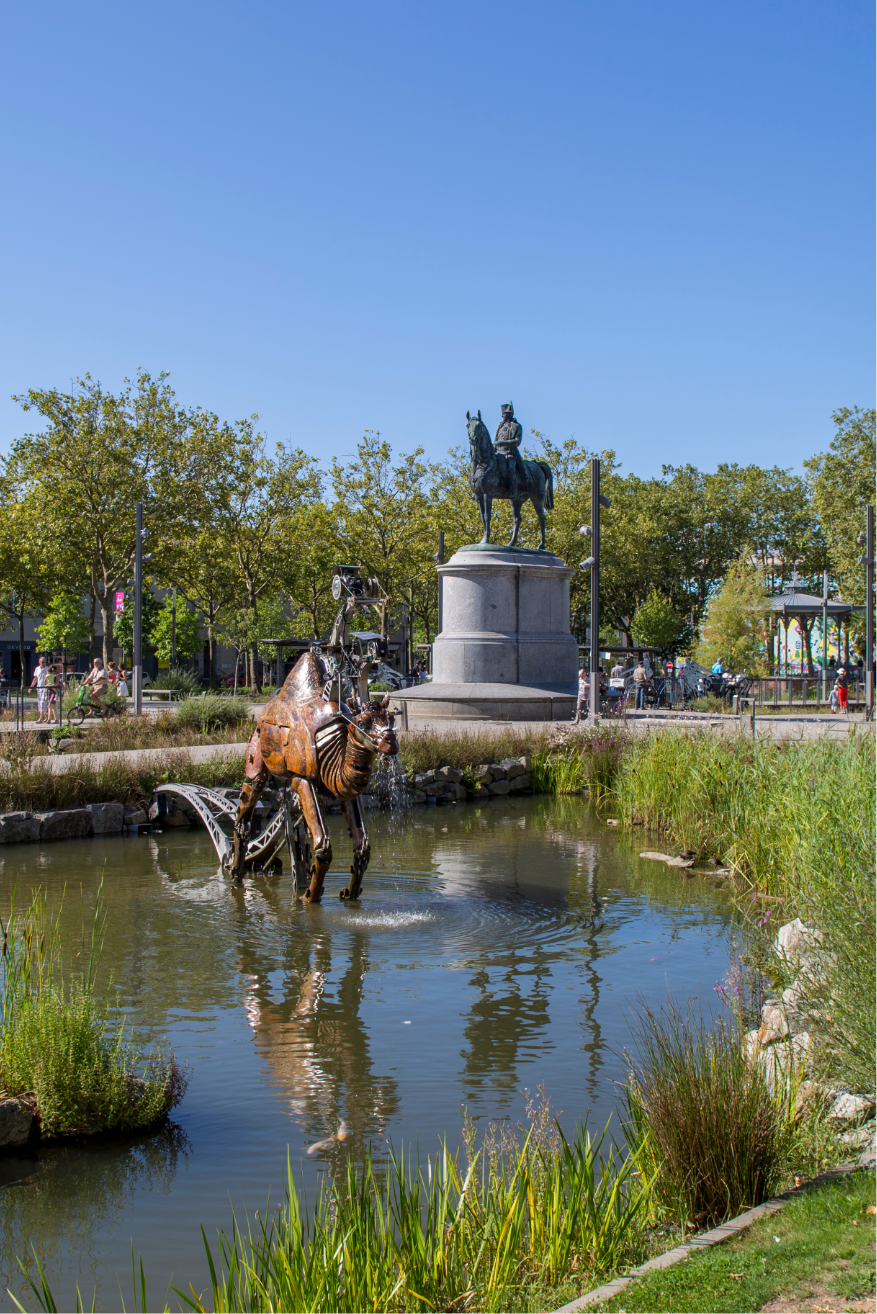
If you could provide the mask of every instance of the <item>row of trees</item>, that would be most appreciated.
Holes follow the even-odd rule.
[[[204,410],[180,407],[166,378],[142,373],[114,396],[88,375],[70,390],[32,390],[16,400],[43,423],[15,444],[0,473],[4,512],[0,530],[0,612],[22,628],[26,615],[46,615],[56,637],[81,614],[81,597],[90,599],[90,642],[101,617],[105,658],[115,645],[116,599],[133,573],[135,503],[143,503],[152,578],[177,592],[202,619],[212,656],[219,641],[250,653],[255,670],[260,646],[268,637],[325,635],[334,613],[330,590],[332,566],[352,562],[380,578],[389,600],[375,619],[384,634],[407,613],[423,642],[432,640],[438,616],[434,555],[441,529],[449,552],[480,537],[480,521],[468,484],[468,454],[457,448],[443,462],[427,462],[422,447],[397,458],[378,432],[366,432],[350,460],[333,460],[328,471],[301,448],[268,445],[256,428],[256,416],[231,424]],[[637,642],[677,651],[691,642],[729,568],[751,572],[772,592],[786,585],[795,571],[817,593],[826,568],[843,598],[864,601],[864,576],[855,539],[874,491],[875,412],[845,409],[834,413],[835,434],[827,452],[805,463],[805,477],[782,469],[720,464],[715,473],[667,465],[659,479],[622,474],[613,451],[601,452],[603,487],[613,501],[602,528],[602,610],[608,628]],[[529,454],[548,460],[555,472],[555,511],[549,518],[549,546],[574,567],[584,553],[579,527],[588,517],[590,452],[571,439],[560,445],[533,429]],[[573,630],[583,639],[589,608],[589,576],[577,572],[571,587]],[[510,527],[508,504],[502,503],[494,522],[497,542]]]

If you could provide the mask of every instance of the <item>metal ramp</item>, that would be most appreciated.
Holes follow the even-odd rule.
[[[307,885],[311,862],[310,839],[302,814],[297,794],[288,789],[283,792],[279,808],[263,831],[249,840],[245,857],[245,866],[252,871],[265,870],[275,865],[285,844],[289,849],[291,867],[298,885]],[[229,867],[233,853],[233,838],[220,826],[220,818],[227,818],[233,823],[237,814],[237,805],[218,792],[203,786],[176,784],[162,784],[154,792],[176,794],[185,799],[198,813],[209,833],[223,868]]]

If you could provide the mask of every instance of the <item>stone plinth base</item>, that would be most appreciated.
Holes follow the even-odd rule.
[[[527,686],[533,691],[575,691],[578,667],[578,645],[569,630],[569,580],[573,573],[551,552],[475,545],[458,550],[448,563],[438,567],[442,604],[442,627],[433,646],[433,687],[454,685]],[[465,701],[472,702],[471,691]]]
[[[404,704],[409,725],[428,720],[554,721],[571,719],[575,711],[577,698],[577,687],[575,683],[554,688],[496,683],[438,683],[432,682],[401,691],[391,697],[393,705],[400,710]]]

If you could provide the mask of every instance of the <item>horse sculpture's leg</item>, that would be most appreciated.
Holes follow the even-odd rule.
[[[313,861],[308,888],[302,897],[307,902],[321,902],[324,880],[332,859],[332,849],[316,794],[309,781],[296,777],[290,785],[298,794],[307,828],[310,833],[313,849]]]
[[[535,491],[530,497],[537,515],[540,527],[541,535],[540,548],[545,549],[546,527],[546,520],[543,500]]]
[[[237,882],[241,881],[243,876],[252,815],[270,775],[263,763],[260,744],[260,732],[257,730],[252,737],[248,749],[245,773],[245,779],[240,796],[239,806],[234,825],[234,848],[231,866],[231,876]]]
[[[507,546],[512,547],[516,546],[521,526],[521,499],[516,498],[512,501],[513,521],[513,530]]]
[[[363,878],[370,860],[370,844],[364,824],[360,802],[358,797],[342,805],[354,846],[353,861],[350,870],[352,879],[349,885],[342,890],[339,897],[343,900],[355,900],[359,898]]]

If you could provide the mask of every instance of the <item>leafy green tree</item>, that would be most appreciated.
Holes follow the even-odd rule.
[[[25,411],[35,411],[47,424],[43,432],[27,435],[15,443],[6,465],[6,476],[25,493],[54,541],[75,557],[87,579],[88,589],[102,617],[104,658],[108,661],[113,647],[114,595],[130,574],[135,548],[135,504],[142,501],[151,541],[159,552],[168,517],[170,475],[189,428],[189,415],[178,407],[163,374],[154,379],[143,371],[133,384],[126,380],[121,392],[114,396],[88,375],[77,380],[72,391],[32,389],[17,398]]]
[[[391,605],[405,602],[411,581],[433,556],[435,546],[430,524],[428,484],[431,468],[422,460],[423,450],[420,446],[394,463],[391,447],[378,433],[366,432],[357,449],[356,457],[345,465],[333,458],[331,475],[335,501],[332,511],[337,527],[337,539],[348,563],[360,565],[369,574],[379,578],[388,601],[381,605],[381,633],[387,637]]]
[[[709,666],[720,658],[728,669],[754,674],[766,673],[765,652],[770,613],[767,592],[759,569],[752,565],[749,554],[744,553],[729,569],[721,588],[709,601],[701,642],[698,648],[698,660]]]
[[[865,528],[865,507],[875,503],[875,410],[843,407],[832,413],[835,434],[828,451],[804,462],[815,507],[826,543],[832,571],[846,601],[861,604],[865,602],[865,570],[858,560],[864,551],[856,540],[859,532]]]
[[[75,654],[88,650],[90,635],[89,618],[84,614],[81,592],[60,591],[54,594],[48,602],[48,607],[43,620],[36,630],[40,646],[51,651],[61,650],[65,657],[68,652]]]
[[[26,619],[38,617],[48,604],[55,578],[54,565],[50,545],[50,536],[44,522],[35,517],[33,503],[26,498],[16,498],[15,493],[7,484],[0,492],[4,499],[3,514],[0,518],[0,616],[5,616],[7,624],[15,623],[18,629],[21,678],[21,688],[25,683],[25,668],[24,628]]]
[[[126,595],[122,611],[115,616],[114,627],[114,636],[124,653],[132,656],[134,640],[134,613],[133,590]],[[144,645],[149,644],[152,630],[156,623],[160,608],[159,602],[150,589],[144,589],[142,596],[141,631]]]
[[[169,592],[158,607],[149,629],[149,641],[159,659],[163,661],[184,661],[195,655],[201,647],[197,613],[186,605],[185,600],[178,597],[175,608],[173,595]]]
[[[631,626],[632,636],[636,644],[656,648],[667,655],[673,655],[682,649],[691,637],[690,627],[685,617],[679,614],[668,599],[655,588],[634,613]]]

